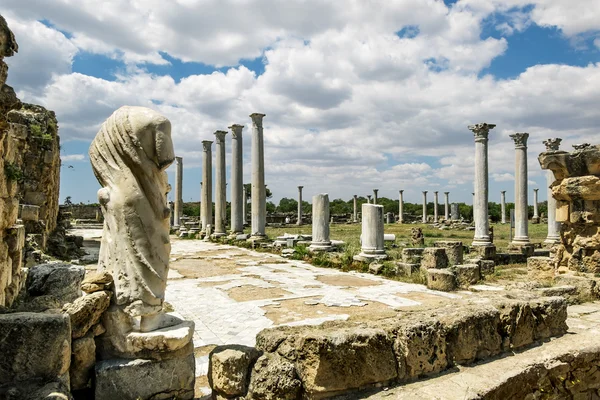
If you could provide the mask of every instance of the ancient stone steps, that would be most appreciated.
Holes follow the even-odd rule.
[[[562,399],[581,398],[598,398],[600,391],[600,308],[600,302],[569,306],[568,333],[560,337],[520,352],[471,366],[460,366],[436,377],[380,391],[341,397],[337,399],[366,399],[373,400],[410,399],[421,400],[442,399],[446,400],[485,399],[521,399],[532,393],[532,398],[558,398]]]

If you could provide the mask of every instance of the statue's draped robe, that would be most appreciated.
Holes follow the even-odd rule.
[[[94,172],[102,187],[98,194],[105,220],[98,265],[99,270],[107,270],[114,276],[116,304],[122,305],[131,316],[154,314],[161,311],[166,285],[170,252],[169,229],[169,209],[166,202],[168,182],[165,170],[174,160],[174,153],[170,135],[170,123],[166,118],[152,110],[140,107],[122,107],[105,121],[91,145],[89,153]]]

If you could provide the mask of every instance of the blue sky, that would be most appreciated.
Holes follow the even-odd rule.
[[[600,121],[594,106],[600,98],[600,10],[594,0],[559,1],[468,1],[402,0],[382,2],[381,7],[367,7],[363,1],[350,1],[342,8],[339,2],[324,0],[279,2],[267,0],[252,0],[245,4],[214,1],[177,1],[167,10],[159,0],[149,0],[143,11],[127,0],[111,0],[98,7],[89,0],[72,5],[63,0],[51,0],[34,7],[15,0],[8,0],[4,14],[20,46],[19,54],[6,60],[10,67],[8,81],[23,100],[43,105],[57,112],[62,142],[61,200],[70,195],[75,202],[95,202],[98,186],[88,162],[87,149],[101,122],[122,104],[155,107],[172,121],[176,152],[184,158],[184,200],[199,200],[201,140],[214,138],[213,132],[238,122],[244,125],[245,182],[250,180],[250,112],[264,112],[265,118],[266,179],[276,202],[282,197],[296,197],[297,185],[305,185],[305,198],[327,191],[331,198],[350,198],[354,194],[365,195],[379,187],[381,196],[397,198],[398,190],[404,188],[406,201],[419,202],[422,190],[450,191],[451,200],[471,202],[474,143],[466,125],[483,121],[498,124],[490,136],[490,201],[498,201],[500,190],[507,190],[507,201],[513,198],[514,147],[507,135],[516,131],[530,132],[530,188],[545,188],[545,176],[535,158],[543,150],[542,139],[562,136],[565,149],[576,143],[598,141],[597,127]],[[229,165],[230,138],[226,139]],[[540,190],[540,200],[546,199],[545,190]]]

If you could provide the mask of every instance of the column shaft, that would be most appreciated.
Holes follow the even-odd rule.
[[[548,198],[547,205],[547,212],[548,230],[547,237],[544,243],[551,244],[560,242],[560,223],[556,221],[556,212],[557,204],[556,200],[552,195],[552,191],[550,187],[554,181],[554,175],[552,171],[547,171],[547,184],[548,188],[547,193]]]
[[[298,186],[298,204],[297,211],[298,217],[297,224],[298,226],[302,225],[302,192],[303,186]]]
[[[496,126],[492,124],[483,123],[474,125],[468,127],[474,133],[475,139],[475,177],[473,210],[475,226],[475,233],[472,245],[487,246],[492,246],[489,234],[488,203],[488,140],[489,130]]]
[[[506,191],[501,191],[501,223],[504,224],[506,223],[506,200],[505,195]]]
[[[436,190],[434,193],[434,223],[437,223],[438,221],[438,193]]]
[[[182,197],[183,168],[182,157],[176,157],[176,180],[175,189],[174,220],[173,225],[175,229],[179,228],[181,223],[180,219],[182,215],[182,208],[183,204]]]
[[[423,196],[422,215],[422,223],[427,223],[427,191],[423,191]]]
[[[358,222],[357,213],[357,195],[354,195],[353,198],[353,222]]]
[[[444,213],[444,218],[445,220],[449,220],[449,192],[444,192],[445,197],[444,202],[445,202]]]
[[[309,248],[314,251],[327,251],[331,249],[330,232],[330,226],[329,228],[330,218],[329,201],[328,194],[319,194],[312,197],[312,241]]]
[[[215,131],[216,141],[216,177],[215,200],[215,227],[213,236],[217,237],[225,235],[226,207],[226,173],[225,150],[225,139],[226,131]]]
[[[509,136],[515,141],[515,231],[515,235],[512,243],[517,244],[525,244],[529,243],[528,230],[528,188],[527,157],[527,143],[528,133],[517,133]]]
[[[361,246],[362,254],[369,256],[385,256],[384,243],[383,205],[363,204],[361,209],[362,215],[362,223]]]
[[[252,165],[251,182],[251,234],[255,239],[264,238],[266,235],[265,231],[266,221],[266,193],[264,163],[264,150],[263,127],[262,121],[265,114],[255,113],[250,115],[252,122],[252,135],[251,158]]]
[[[378,189],[373,189],[373,204],[377,204],[378,200]]]
[[[231,175],[231,179],[230,183],[231,187],[231,230],[232,234],[239,234],[243,232],[244,220],[243,215],[244,209],[243,202],[245,201],[243,198],[244,193],[243,186],[243,139],[242,134],[243,126],[235,124],[229,127],[232,134],[232,154]]]
[[[201,214],[203,215],[202,224],[202,232],[206,234],[207,225],[212,225],[212,150],[211,148],[213,141],[203,141],[203,158],[202,181],[202,193],[201,206],[203,210]]]
[[[403,190],[400,190],[399,193],[399,223],[403,223],[404,222],[403,217]]]
[[[534,206],[533,218],[539,218],[538,209],[538,193],[539,189],[534,189],[534,199],[533,208]]]

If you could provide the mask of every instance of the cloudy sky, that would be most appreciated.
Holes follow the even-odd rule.
[[[24,101],[44,105],[57,113],[62,144],[61,200],[70,195],[75,202],[96,201],[97,183],[91,171],[87,150],[101,123],[121,105],[141,105],[157,109],[171,120],[176,153],[184,159],[184,200],[198,200],[201,175],[201,140],[214,140],[214,132],[235,123],[244,124],[245,183],[250,181],[250,113],[264,112],[266,181],[277,203],[281,197],[296,197],[298,185],[303,185],[305,200],[317,193],[329,193],[331,198],[350,198],[353,194],[364,195],[379,187],[381,196],[397,198],[399,188],[405,190],[405,200],[419,203],[422,191],[450,191],[451,201],[472,201],[474,141],[467,125],[479,122],[497,123],[490,136],[490,201],[499,201],[500,190],[507,190],[507,201],[514,199],[514,145],[508,134],[529,131],[529,188],[545,188],[545,176],[536,160],[545,138],[562,137],[564,150],[580,142],[600,142],[600,6],[597,0],[171,0],[2,0],[2,11],[19,44],[19,54],[5,60],[10,66],[8,82]],[[226,140],[229,175],[231,135]],[[174,168],[169,168],[169,177],[174,182]],[[546,198],[545,190],[540,190],[540,201]]]

